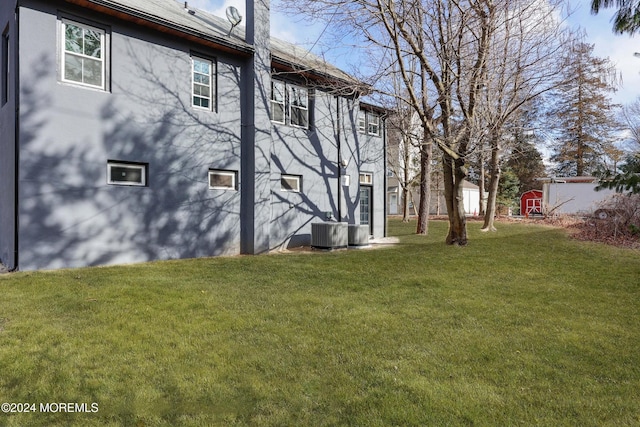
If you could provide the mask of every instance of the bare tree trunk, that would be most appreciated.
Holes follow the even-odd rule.
[[[463,185],[466,175],[466,170],[463,158],[455,159],[445,155],[443,172],[444,178],[444,189],[449,221],[449,229],[445,244],[463,246],[468,244],[466,225],[466,218],[464,210],[463,193]]]
[[[484,216],[484,223],[481,231],[496,231],[494,224],[494,220],[496,212],[496,203],[501,171],[499,158],[500,148],[498,138],[494,136],[491,143],[492,147],[490,168],[491,166],[491,177],[489,187],[487,209]]]
[[[479,188],[479,197],[478,216],[484,216],[486,211],[486,207],[485,184],[485,169],[484,160],[483,147],[480,147],[479,167],[480,169],[478,186]]]
[[[420,196],[417,230],[416,233],[419,234],[424,235],[428,234],[428,220],[431,195],[431,173],[432,143],[429,141],[423,141],[421,145],[421,154],[420,161],[421,165]]]
[[[408,188],[404,187],[401,187],[403,192],[402,197],[402,203],[403,217],[402,221],[406,223],[410,221],[409,202],[410,194]]]

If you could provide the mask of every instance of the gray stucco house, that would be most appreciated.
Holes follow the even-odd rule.
[[[291,44],[269,37],[269,0],[247,1],[243,25],[232,30],[228,21],[174,0],[1,0],[0,9],[2,44],[0,102],[0,260],[8,269],[33,270],[234,254],[254,254],[310,243],[311,223],[329,219],[369,225],[372,236],[381,238],[385,232],[385,135],[383,111],[360,101],[361,85],[347,74]]]

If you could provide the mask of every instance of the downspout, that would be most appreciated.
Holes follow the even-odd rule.
[[[388,202],[387,198],[388,192],[387,161],[387,142],[386,121],[387,115],[386,113],[381,117],[383,126],[383,170],[383,191],[384,209],[383,207],[384,222],[383,237],[387,237],[388,219]]]
[[[338,213],[337,221],[342,223],[342,215],[341,211],[342,201],[342,182],[341,184],[342,176],[342,164],[341,149],[340,112],[340,99],[339,95],[336,95],[336,133],[337,155],[337,178],[337,215]]]
[[[15,129],[14,134],[14,147],[15,151],[14,155],[15,159],[14,172],[14,216],[14,265],[11,271],[16,271],[19,267],[19,247],[18,243],[19,237],[19,180],[20,172],[19,168],[20,162],[19,139],[20,132],[19,83],[19,18],[19,1],[16,2],[15,17],[15,28],[14,57],[13,59],[14,83],[15,117],[14,122]],[[13,47],[9,45],[9,50]]]

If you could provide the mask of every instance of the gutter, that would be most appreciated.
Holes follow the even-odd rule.
[[[387,132],[386,121],[388,114],[384,112],[384,114],[381,118],[383,125],[383,182],[384,187],[383,190],[383,197],[384,203],[383,214],[384,222],[383,237],[387,237],[388,233],[388,203],[387,196],[388,192],[387,161]]]
[[[124,6],[116,5],[111,2],[103,0],[65,0],[66,2],[90,9],[105,14],[129,21],[169,34],[177,35],[199,44],[204,44],[229,53],[240,54],[241,56],[250,57],[254,52],[253,47],[243,42],[234,42],[230,39],[212,36],[188,27],[182,26],[152,15],[133,9]]]

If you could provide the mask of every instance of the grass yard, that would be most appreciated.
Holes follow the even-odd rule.
[[[301,253],[161,262],[128,266],[0,275],[0,402],[35,404],[36,413],[0,413],[0,426],[513,426],[640,426],[640,252],[569,240],[563,230],[535,225],[499,224],[499,233],[481,233],[479,223],[469,223],[470,246],[463,248],[445,246],[446,223],[432,222],[429,237],[411,235],[415,225],[391,221],[389,233],[400,236],[401,243],[390,248],[324,253]],[[82,412],[70,413],[50,404],[48,412],[40,412],[40,404],[74,402]]]

